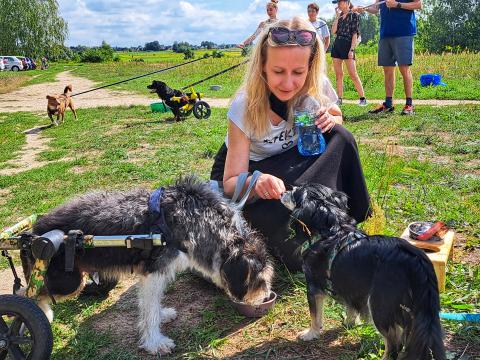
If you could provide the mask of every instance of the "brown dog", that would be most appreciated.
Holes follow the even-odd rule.
[[[60,118],[63,123],[64,120],[64,115],[68,106],[71,109],[74,115],[75,119],[77,119],[76,111],[72,100],[70,94],[72,91],[72,85],[70,84],[65,87],[63,94],[57,95],[47,95],[46,98],[48,99],[47,112],[49,117],[53,124],[57,125],[58,127]],[[56,121],[54,120],[52,115],[57,115]]]

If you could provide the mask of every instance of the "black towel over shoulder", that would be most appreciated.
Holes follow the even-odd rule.
[[[249,166],[250,173],[256,170],[281,178],[284,182],[286,187],[309,183],[320,183],[333,189],[341,191],[347,194],[350,215],[355,218],[357,222],[362,222],[368,216],[370,207],[369,196],[360,162],[357,146],[353,135],[342,126],[336,125],[330,133],[324,134],[327,145],[326,151],[319,156],[305,157],[299,154],[297,146],[285,152],[259,161],[250,161]],[[260,200],[244,207],[244,215],[254,228],[261,232],[267,239],[268,245],[276,256],[280,258],[291,271],[301,271],[301,258],[298,250],[304,239],[295,239],[286,241],[290,234],[289,228],[290,212],[277,200]],[[215,158],[210,177],[214,180],[223,180],[224,169],[227,151],[227,147],[223,144]]]

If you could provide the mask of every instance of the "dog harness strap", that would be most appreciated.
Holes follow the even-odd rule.
[[[150,195],[149,202],[149,211],[156,216],[156,218],[151,227],[149,232],[156,233],[162,233],[167,241],[170,237],[171,233],[166,223],[165,219],[165,215],[160,205],[161,198],[165,187],[161,187],[156,190]]]
[[[366,235],[358,231],[351,231],[345,238],[345,239],[337,243],[333,248],[329,256],[327,269],[326,276],[327,274],[326,282],[327,286],[325,290],[331,295],[334,295],[331,279],[331,271],[333,263],[338,254],[344,249],[348,246],[361,239],[366,238]]]

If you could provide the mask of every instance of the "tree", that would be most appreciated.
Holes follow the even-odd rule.
[[[0,54],[14,54],[38,57],[46,55],[47,57],[56,56],[59,48],[64,48],[64,42],[68,33],[68,27],[66,22],[58,14],[58,4],[56,0],[0,0]]]
[[[151,42],[147,42],[145,45],[144,50],[147,51],[158,51],[162,50],[162,46],[160,45],[158,41],[155,41]]]
[[[366,44],[368,41],[378,39],[379,35],[379,24],[378,17],[371,14],[365,13],[360,16],[360,31],[362,42]]]
[[[216,46],[216,44],[210,41],[202,41],[200,46],[204,48],[206,48],[210,50],[211,49],[215,48]]]
[[[434,52],[440,52],[451,49],[456,50],[461,50],[467,48],[471,50],[480,51],[480,2],[477,0],[425,0],[423,14],[419,20],[419,39],[425,49]]]

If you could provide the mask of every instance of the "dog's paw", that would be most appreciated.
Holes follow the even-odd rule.
[[[175,346],[174,341],[171,339],[161,334],[157,334],[159,335],[147,339],[139,346],[151,354],[165,355],[171,353]]]
[[[162,308],[161,311],[161,320],[163,323],[167,323],[173,320],[177,317],[177,313],[175,309],[173,308]]]
[[[302,331],[298,334],[297,338],[304,341],[311,341],[319,338],[321,333],[320,330],[313,330],[312,328],[308,328],[308,329]]]

